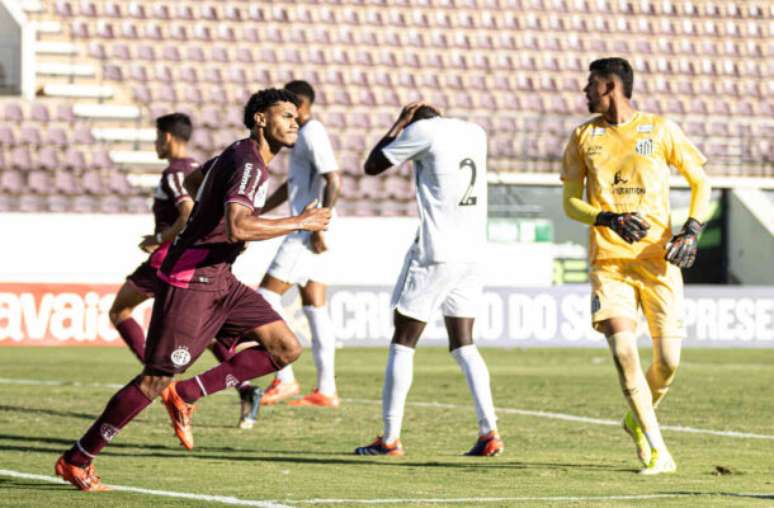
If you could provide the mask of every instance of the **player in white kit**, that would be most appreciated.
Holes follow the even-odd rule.
[[[393,127],[371,152],[365,164],[365,172],[371,176],[413,160],[420,224],[416,239],[406,255],[405,263],[392,297],[395,331],[390,345],[382,395],[384,431],[372,444],[355,449],[357,455],[404,455],[404,450],[399,439],[405,403],[413,379],[413,358],[416,345],[426,325],[438,307],[442,310],[449,339],[449,349],[463,372],[472,395],[479,426],[479,439],[466,455],[492,456],[503,452],[504,445],[497,431],[488,368],[472,340],[474,321],[482,294],[480,263],[483,249],[486,243],[487,193],[486,165],[487,149],[486,133],[480,126],[466,121],[442,117],[436,109],[422,102],[406,105]]]
[[[282,316],[281,296],[294,285],[298,285],[304,312],[308,320],[312,337],[312,349],[317,372],[317,388],[301,399],[290,401],[291,405],[330,407],[339,407],[339,402],[334,375],[335,335],[326,306],[326,291],[328,264],[327,242],[323,232],[312,233],[299,231],[285,238],[260,285],[259,292]],[[328,135],[322,123],[310,117],[315,95],[311,84],[301,80],[288,83],[285,88],[300,97],[301,105],[298,109],[299,133],[298,140],[290,152],[288,178],[267,200],[263,212],[264,214],[288,200],[292,216],[301,214],[307,205],[316,200],[324,207],[333,208],[340,193],[339,170]],[[290,365],[279,371],[261,399],[261,405],[275,404],[299,394],[300,388]]]

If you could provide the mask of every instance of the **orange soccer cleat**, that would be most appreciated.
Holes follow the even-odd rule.
[[[481,435],[476,443],[465,455],[470,456],[496,456],[502,453],[505,449],[504,444],[497,431],[492,431],[484,435]]]
[[[264,393],[261,399],[261,406],[273,405],[286,400],[300,393],[300,386],[297,381],[287,382],[282,382],[276,377]]]
[[[314,389],[311,393],[298,400],[290,401],[288,405],[295,407],[310,407],[312,406],[317,407],[338,408],[340,404],[340,400],[337,394],[330,396],[325,395],[319,392],[319,389]]]
[[[194,446],[194,440],[192,432],[192,415],[195,410],[195,405],[186,403],[179,395],[175,388],[177,382],[172,382],[160,395],[170,417],[174,431],[182,446],[188,450],[192,450]]]
[[[399,439],[397,439],[391,443],[385,443],[382,436],[378,436],[372,443],[366,446],[356,448],[354,453],[357,455],[384,455],[396,457],[404,456],[405,452],[404,449]]]
[[[90,464],[84,468],[68,463],[62,455],[57,461],[55,467],[55,474],[73,485],[80,490],[86,492],[105,492],[111,490],[102,483],[100,477],[96,475],[94,465]]]

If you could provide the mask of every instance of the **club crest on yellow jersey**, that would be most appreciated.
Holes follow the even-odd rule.
[[[649,157],[653,154],[654,150],[654,143],[652,138],[648,138],[637,141],[635,148],[635,151],[640,155]]]

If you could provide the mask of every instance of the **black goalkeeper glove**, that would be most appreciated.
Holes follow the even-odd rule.
[[[701,233],[703,226],[700,222],[693,218],[689,218],[684,225],[680,233],[676,234],[666,246],[666,250],[665,259],[668,261],[681,268],[688,268],[692,266],[695,260],[698,249],[698,235]]]
[[[601,212],[596,216],[595,226],[603,226],[608,227],[617,233],[622,239],[631,244],[641,240],[645,237],[650,226],[643,218],[636,213],[623,213],[619,214],[611,212]]]

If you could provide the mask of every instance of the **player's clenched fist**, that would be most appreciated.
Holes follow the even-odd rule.
[[[688,268],[692,266],[696,258],[698,247],[698,235],[702,232],[703,225],[695,219],[689,218],[683,227],[680,233],[674,236],[666,246],[666,250],[665,259],[670,262],[681,268]]]
[[[317,208],[317,200],[313,200],[310,204],[306,206],[302,214],[299,216],[300,220],[300,229],[311,231],[317,231],[326,230],[331,218],[331,208]]]
[[[638,213],[626,213],[600,212],[596,218],[595,225],[608,227],[617,233],[623,239],[629,243],[634,243],[641,240],[645,237],[650,226]]]

